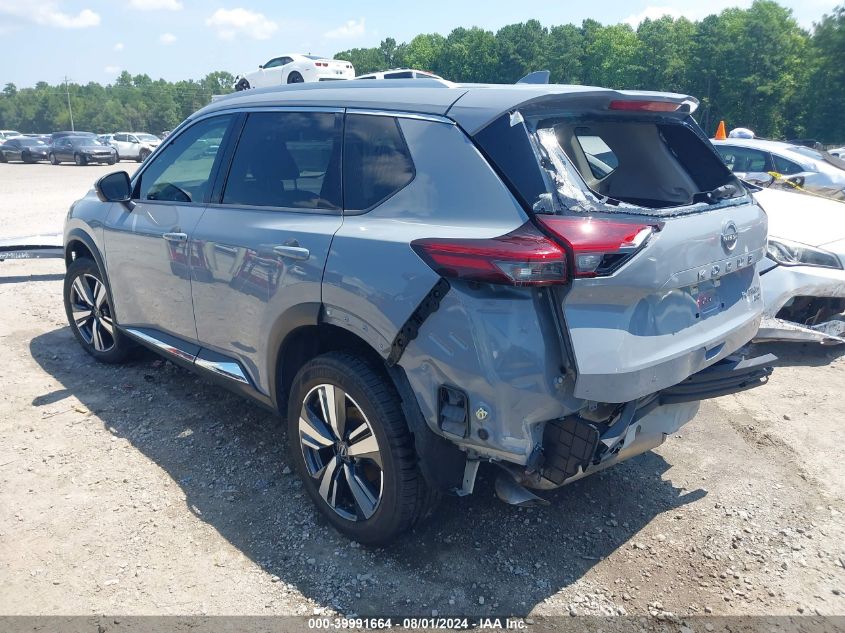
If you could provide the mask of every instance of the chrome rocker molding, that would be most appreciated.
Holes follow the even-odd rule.
[[[200,357],[202,349],[195,345],[196,352],[187,351],[138,329],[132,328],[122,328],[125,333],[156,350],[161,351],[176,358],[208,371],[217,375],[249,387],[253,386],[240,364],[233,360],[211,360]]]
[[[241,383],[245,385],[252,385],[238,362],[234,361],[213,361],[197,357],[194,362],[196,366],[200,367],[221,376]]]

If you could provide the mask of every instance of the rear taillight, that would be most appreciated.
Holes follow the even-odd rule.
[[[628,111],[667,112],[674,112],[678,110],[682,104],[670,102],[662,101],[634,100],[612,100],[609,105],[609,110]]]
[[[539,231],[535,226],[529,222],[512,232],[495,238],[481,239],[430,238],[412,241],[411,246],[419,256],[441,276],[471,281],[522,286],[542,286],[567,282],[566,256],[564,249]]]
[[[634,221],[618,220],[602,218],[542,215],[536,217],[541,226],[553,237],[561,240],[565,247],[572,252],[574,265],[573,277],[593,277],[610,274],[636,253],[660,227],[656,224],[645,224]]]
[[[315,62],[315,65],[319,67],[328,67],[329,64],[326,62]]]

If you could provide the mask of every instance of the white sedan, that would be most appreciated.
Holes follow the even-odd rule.
[[[758,263],[763,299],[765,304],[763,319],[756,340],[770,340],[816,342],[826,344],[845,343],[845,203],[778,190],[764,189],[753,195],[768,216],[769,228],[767,256]]]
[[[330,59],[318,56],[293,53],[274,58],[259,66],[257,70],[238,77],[234,86],[235,90],[244,90],[252,88],[259,88],[307,82],[313,82],[333,80],[346,80],[355,78],[355,71],[353,65],[347,61]]]

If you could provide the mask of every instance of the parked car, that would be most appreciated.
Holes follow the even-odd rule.
[[[442,80],[443,78],[431,72],[405,68],[398,68],[385,71],[375,72],[361,75],[354,79],[438,79]]]
[[[731,170],[742,178],[775,172],[794,180],[807,191],[836,199],[845,199],[845,161],[829,154],[803,146],[761,139],[751,139],[731,138],[726,140],[714,140],[713,144]]]
[[[7,162],[11,160],[27,163],[32,163],[43,160],[47,160],[48,156],[48,147],[43,141],[33,138],[25,137],[24,136],[4,140],[0,146],[0,162]]]
[[[258,70],[236,77],[234,89],[240,91],[252,88],[259,88],[306,82],[315,82],[335,80],[344,80],[356,78],[353,65],[349,61],[331,59],[320,56],[292,53],[274,58],[259,66]]]
[[[104,145],[95,138],[86,136],[82,137],[68,136],[57,139],[49,148],[48,156],[51,163],[57,165],[63,162],[75,162],[79,167],[93,162],[100,163],[115,164],[117,157],[115,149],[109,146]]]
[[[16,137],[21,136],[20,132],[13,130],[0,130],[0,141]]]
[[[528,488],[552,489],[655,447],[695,415],[700,400],[756,386],[769,375],[771,357],[744,360],[739,350],[757,333],[762,311],[756,263],[765,255],[766,216],[704,138],[691,115],[696,100],[685,96],[554,85],[456,85],[413,80],[316,85],[230,95],[191,115],[131,177],[124,171],[106,176],[68,212],[64,234],[68,265],[63,294],[72,332],[85,350],[101,362],[120,363],[138,342],[287,416],[289,457],[316,506],[338,530],[365,543],[385,543],[426,515],[442,492],[471,493],[481,460],[501,466],[496,492],[509,503],[541,503]],[[597,172],[583,146],[615,157],[609,173]]]
[[[117,160],[128,159],[133,159],[139,162],[143,161],[161,144],[161,139],[149,133],[136,133],[120,132],[113,135],[111,145],[116,149],[118,157]]]
[[[837,148],[829,150],[828,153],[840,159],[845,158],[845,147],[839,147],[841,148]]]
[[[818,342],[826,344],[845,343],[845,203],[788,192],[764,189],[754,194],[755,199],[766,210],[769,221],[767,256],[758,265],[765,304],[763,320],[757,336],[758,340]]]

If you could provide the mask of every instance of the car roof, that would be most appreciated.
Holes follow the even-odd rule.
[[[379,82],[351,81],[305,83],[237,92],[224,96],[197,112],[194,117],[214,112],[249,107],[295,106],[300,107],[326,107],[372,109],[444,116],[448,115],[469,133],[474,134],[506,112],[531,104],[540,107],[545,103],[560,101],[561,97],[573,98],[586,103],[597,98],[604,102],[614,99],[647,99],[677,103],[688,103],[694,109],[699,101],[689,96],[670,93],[639,91],[620,91],[591,86],[552,84],[458,84],[439,79],[425,78]]]
[[[805,158],[812,160],[813,158],[795,151],[798,146],[792,143],[763,139],[728,138],[721,140],[713,140],[713,145],[731,145],[755,148],[763,150],[793,153],[797,153]]]

